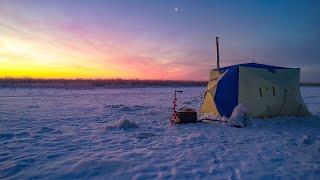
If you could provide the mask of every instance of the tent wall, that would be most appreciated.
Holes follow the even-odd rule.
[[[249,67],[239,67],[239,91],[238,102],[244,105],[248,108],[250,117],[270,117],[287,115],[290,116],[301,116],[308,115],[309,113],[303,101],[300,93],[299,80],[299,69],[275,69],[271,71],[266,69],[261,69]]]
[[[239,74],[239,69],[240,68],[236,67],[226,71],[224,76],[220,78],[220,79],[217,84],[217,88],[216,93],[214,99],[218,111],[221,116],[230,117],[235,106],[236,107],[238,103],[238,94]]]
[[[217,84],[221,77],[223,77],[224,74],[220,74],[220,72],[216,70],[212,70],[210,73],[210,79],[208,83],[206,92],[205,93],[203,102],[200,108],[200,112],[203,113],[210,114],[216,116],[220,116],[220,115],[216,107],[216,104],[214,100],[215,94],[216,94]]]

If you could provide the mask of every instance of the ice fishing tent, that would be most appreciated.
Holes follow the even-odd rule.
[[[230,117],[233,110],[239,103],[243,105],[248,109],[249,117],[265,117],[288,116],[305,116],[310,114],[305,104],[304,103],[300,93],[299,81],[300,69],[298,68],[290,68],[278,67],[254,63],[248,63],[246,64],[240,64],[211,70],[210,77],[204,97],[203,103],[200,108],[200,112],[217,116],[221,116]]]

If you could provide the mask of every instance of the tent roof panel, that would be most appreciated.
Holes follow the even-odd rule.
[[[277,69],[294,69],[292,68],[281,67],[268,65],[256,63],[245,63],[243,64],[238,64],[230,66],[220,68],[220,71],[223,72],[230,69],[239,68],[240,66],[243,67],[248,67],[257,68],[266,69],[270,71],[273,71]],[[213,69],[216,70],[218,69]]]

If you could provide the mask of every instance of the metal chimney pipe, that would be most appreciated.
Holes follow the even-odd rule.
[[[216,38],[216,45],[217,57],[216,61],[217,59],[217,68],[219,71],[220,67],[220,63],[219,52],[219,41],[217,36]]]

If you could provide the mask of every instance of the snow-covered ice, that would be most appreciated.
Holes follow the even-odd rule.
[[[157,178],[161,179],[210,178],[252,179],[261,178],[320,178],[320,87],[302,87],[302,95],[313,116],[305,118],[287,117],[268,119],[254,119],[246,128],[238,128],[230,127],[227,123],[219,122],[173,125],[168,122],[171,114],[173,93],[174,89],[183,89],[184,93],[178,95],[178,104],[198,109],[204,88],[198,87],[184,87],[178,88],[138,88],[106,89],[100,88],[87,90],[41,89],[0,89],[0,179],[55,179],[59,178],[76,179],[86,179],[90,178],[105,179],[125,179],[129,178],[142,179]]]
[[[112,124],[110,125],[108,125],[104,128],[107,130],[115,129],[119,129],[124,130],[134,128],[138,128],[138,125],[134,122],[132,122],[126,119],[121,119]]]

